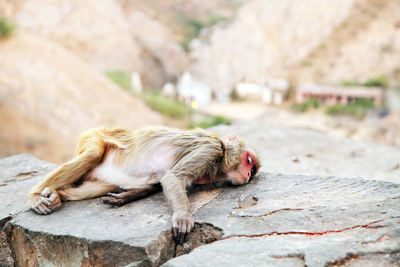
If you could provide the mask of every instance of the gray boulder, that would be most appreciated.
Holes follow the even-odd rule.
[[[400,189],[398,184],[372,180],[329,177],[273,174],[262,172],[246,186],[225,187],[201,186],[194,189],[189,198],[195,214],[195,228],[188,242],[181,246],[176,246],[171,236],[170,211],[162,192],[119,208],[112,208],[101,203],[99,199],[72,202],[68,202],[58,211],[46,216],[36,215],[26,204],[29,188],[55,167],[28,155],[18,155],[0,160],[0,199],[3,204],[0,209],[1,242],[0,265],[5,266],[115,266],[204,266],[268,266],[319,266],[345,264],[377,265],[395,266],[400,263],[400,208]]]

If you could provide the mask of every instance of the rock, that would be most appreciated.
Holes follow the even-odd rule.
[[[365,180],[315,176],[285,175],[277,175],[262,173],[248,185],[226,189],[210,203],[196,213],[195,221],[209,223],[214,227],[223,231],[222,240],[197,248],[192,252],[169,261],[162,266],[327,266],[342,264],[354,264],[350,266],[395,266],[400,263],[399,249],[400,217],[400,185],[396,184]],[[252,200],[252,204],[242,207],[240,200],[248,198]]]
[[[99,199],[68,202],[58,211],[46,216],[37,215],[26,206],[26,195],[30,187],[55,167],[28,155],[17,155],[0,160],[1,201],[3,205],[1,210],[1,218],[7,218],[2,231],[7,238],[6,245],[0,256],[8,252],[8,262],[21,266],[79,266],[158,266],[165,262],[165,266],[262,266],[266,264],[273,266],[299,265],[316,266],[355,263],[372,266],[383,263],[390,267],[399,263],[400,203],[400,185],[381,181],[331,177],[271,174],[263,172],[246,185],[218,188],[211,186],[200,186],[190,194],[190,201],[195,213],[195,227],[188,242],[176,248],[171,235],[170,211],[162,192],[119,208],[111,208],[101,203]],[[178,258],[172,259],[175,252]]]
[[[27,196],[28,189],[36,183],[42,178],[42,174],[55,168],[55,165],[44,162],[28,154],[22,154],[5,158],[0,160],[0,190],[2,199],[1,200],[2,204],[0,208],[0,221],[2,221],[13,215],[28,210],[26,203],[28,201]]]
[[[34,157],[28,154],[23,154],[6,158],[0,160],[0,200],[2,204],[0,207],[0,266],[14,266],[14,259],[7,240],[7,236],[3,229],[4,225],[10,220],[12,216],[28,210],[26,203],[27,201],[27,190],[40,180],[42,172],[46,172],[54,168],[54,164],[49,164]]]

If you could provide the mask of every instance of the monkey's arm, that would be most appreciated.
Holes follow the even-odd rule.
[[[194,225],[194,221],[188,198],[186,194],[186,185],[191,183],[195,180],[204,176],[206,171],[209,170],[212,165],[222,154],[222,149],[219,142],[217,144],[209,142],[205,142],[194,149],[181,158],[179,160],[160,180],[164,192],[173,210],[172,222],[173,230],[173,235],[176,242],[182,244],[185,240],[192,229]]]
[[[173,209],[172,221],[173,231],[173,237],[177,243],[182,244],[187,238],[188,234],[191,230],[194,224],[194,221],[188,198],[186,194],[185,185],[186,181],[183,179],[179,179],[172,171],[168,171],[161,179],[161,183],[165,195]]]

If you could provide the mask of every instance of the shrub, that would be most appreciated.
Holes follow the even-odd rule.
[[[306,59],[305,59],[302,61],[301,62],[302,65],[305,66],[312,66],[313,62],[312,59],[308,58]]]
[[[381,76],[373,77],[362,83],[357,82],[355,81],[351,81],[345,80],[341,82],[342,85],[347,86],[356,86],[375,87],[379,87],[386,88],[388,85],[388,80],[386,76],[382,75]]]
[[[180,42],[181,46],[183,47],[185,51],[189,51],[189,46],[190,42],[198,36],[201,30],[205,27],[206,27],[205,23],[202,22],[196,19],[184,19],[183,26],[183,36],[181,41]]]
[[[340,83],[344,86],[360,86],[361,84],[355,81],[354,81],[345,80]]]
[[[1,17],[0,18],[0,36],[1,38],[5,38],[11,35],[15,29],[16,27],[5,18]]]
[[[157,92],[149,92],[144,94],[144,100],[148,106],[149,106],[153,109],[163,114],[173,118],[183,118],[189,115],[189,109],[182,103],[175,100],[172,100],[161,95]]]
[[[388,81],[386,76],[381,75],[381,76],[374,77],[369,79],[361,85],[368,87],[379,87],[386,88],[388,85]]]
[[[320,100],[316,98],[309,98],[311,99],[307,99],[305,102],[301,103],[296,103],[291,106],[291,109],[298,112],[305,112],[312,108],[318,108],[320,105]]]
[[[198,128],[196,127],[205,128],[210,128],[210,127],[222,124],[228,124],[228,126],[231,122],[231,120],[223,116],[219,115],[217,116],[209,117],[197,122],[191,122],[188,127],[189,128]]]
[[[106,75],[113,81],[122,88],[128,91],[131,89],[131,79],[130,75],[127,71],[119,70],[116,70],[112,71],[106,72]]]
[[[368,109],[374,108],[374,105],[373,100],[369,99],[356,99],[356,100],[346,105],[341,104],[337,104],[326,107],[325,112],[330,115],[349,115],[354,116],[358,118],[360,118],[364,117]]]
[[[194,39],[197,38],[203,28],[207,28],[210,27],[219,22],[226,20],[226,18],[218,15],[212,14],[207,17],[208,18],[203,19],[189,18],[191,19],[183,18],[183,36],[181,41],[180,42],[181,46],[183,47],[185,51],[188,51],[190,42]]]
[[[239,96],[235,88],[233,88],[230,92],[229,97],[231,101],[244,101],[245,99],[243,97]]]

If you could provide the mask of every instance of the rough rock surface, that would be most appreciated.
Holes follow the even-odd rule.
[[[186,245],[175,247],[170,230],[170,211],[161,193],[119,208],[109,208],[97,199],[65,203],[62,209],[48,216],[37,215],[26,207],[26,194],[30,187],[54,166],[38,160],[28,155],[17,155],[0,160],[0,199],[3,204],[1,209],[2,235],[8,238],[2,241],[3,246],[0,260],[6,265],[12,265],[12,261],[21,266],[157,266],[163,263],[167,266],[261,266],[267,264],[274,266],[325,266],[334,265],[373,266],[379,265],[394,266],[400,263],[400,189],[398,184],[369,180],[315,176],[260,174],[250,184],[243,186],[218,188],[212,187],[200,187],[191,194],[190,198],[195,214],[195,229]],[[3,257],[4,252],[8,252],[8,258]],[[175,252],[178,257],[171,260]]]
[[[0,207],[0,266],[13,266],[14,260],[9,246],[7,240],[6,235],[3,230],[3,226],[15,215],[27,210],[26,201],[27,189],[31,187],[41,178],[43,173],[48,171],[54,168],[54,165],[40,160],[28,154],[20,154],[20,155],[4,158],[0,160],[0,200],[2,204]]]
[[[329,177],[307,176],[288,176],[263,173],[249,185],[227,189],[210,203],[197,212],[195,220],[210,223],[223,231],[222,240],[196,249],[191,253],[169,261],[165,266],[264,266],[268,264],[274,266],[324,266],[344,264],[362,264],[372,266],[383,264],[387,266],[395,266],[400,263],[400,212],[398,208],[400,203],[400,185],[375,181]]]

